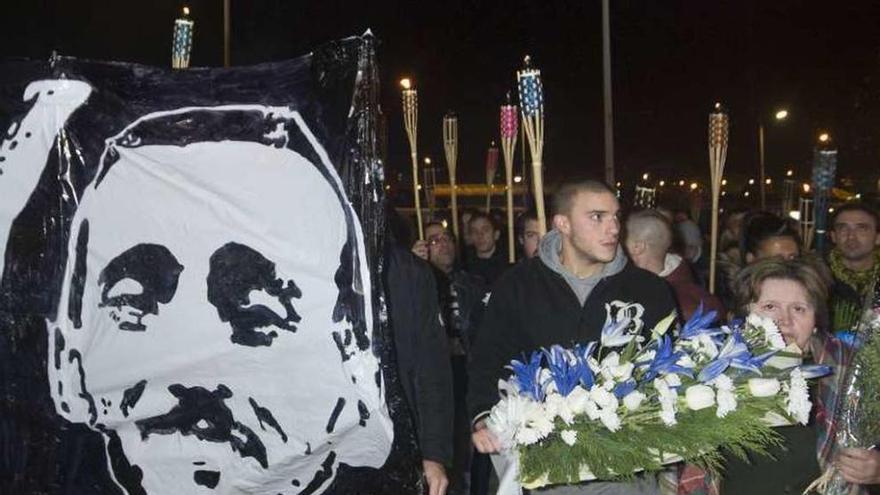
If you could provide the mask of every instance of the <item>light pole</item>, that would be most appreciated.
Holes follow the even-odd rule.
[[[758,132],[759,144],[759,157],[760,179],[759,185],[760,189],[760,204],[762,209],[766,209],[765,182],[765,158],[764,129],[763,120],[759,120]],[[782,109],[775,113],[775,121],[781,121],[786,119],[788,115],[788,110]]]

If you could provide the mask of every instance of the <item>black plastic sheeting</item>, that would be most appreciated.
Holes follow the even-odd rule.
[[[111,475],[102,435],[81,424],[73,424],[58,416],[51,396],[47,367],[51,351],[46,324],[67,308],[58,308],[72,222],[85,188],[95,179],[107,137],[116,135],[142,115],[176,108],[250,104],[296,108],[323,144],[343,183],[343,188],[362,225],[373,290],[373,350],[380,357],[385,386],[385,397],[394,425],[394,444],[382,469],[340,465],[332,483],[318,491],[334,494],[371,493],[415,493],[421,490],[420,463],[411,419],[400,388],[389,327],[385,319],[381,258],[385,235],[383,172],[377,142],[377,109],[378,81],[373,38],[369,34],[330,43],[301,58],[281,62],[225,69],[199,68],[177,71],[130,64],[99,62],[57,56],[48,61],[13,61],[0,64],[0,129],[10,129],[4,137],[4,151],[21,136],[17,125],[35,102],[21,99],[27,85],[36,80],[62,78],[85,81],[94,89],[87,103],[73,113],[53,144],[47,162],[33,165],[44,168],[38,184],[11,226],[0,288],[0,494],[123,494]],[[245,121],[184,126],[169,135],[177,144],[224,139],[253,131]],[[216,483],[216,474],[208,471],[196,473],[202,487]],[[284,493],[307,493],[306,482]],[[0,157],[0,171],[8,164]],[[181,487],[180,493],[188,493],[191,487]]]

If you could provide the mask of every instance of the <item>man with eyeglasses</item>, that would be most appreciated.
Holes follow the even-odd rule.
[[[413,253],[429,262],[434,269],[442,318],[449,336],[453,377],[453,387],[455,402],[453,469],[450,475],[450,494],[468,494],[470,464],[471,460],[470,423],[465,404],[467,378],[466,371],[467,354],[482,312],[486,289],[481,280],[459,268],[456,262],[456,244],[454,236],[442,223],[434,221],[424,226],[425,240],[416,242],[412,249]]]
[[[878,213],[868,205],[860,203],[851,203],[841,207],[835,212],[831,222],[832,229],[830,235],[835,247],[829,252],[828,260],[834,279],[831,292],[831,303],[833,330],[852,330],[858,322],[866,292],[870,291],[880,272],[880,252],[877,248],[880,243]]]

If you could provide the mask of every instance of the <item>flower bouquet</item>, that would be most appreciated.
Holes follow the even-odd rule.
[[[834,419],[834,446],[826,451],[829,458],[825,459],[827,468],[823,474],[810,488],[827,495],[839,495],[861,493],[860,488],[846,481],[830,461],[839,448],[853,447],[870,449],[877,447],[880,440],[880,335],[880,283],[877,283],[867,297],[864,306],[865,310],[857,327],[844,342],[853,348],[854,353],[841,379],[839,386]]]
[[[671,333],[674,313],[658,323],[648,336],[643,336],[640,321],[607,319],[599,341],[568,348],[557,346],[536,351],[510,363],[511,378],[499,381],[500,400],[492,410],[486,423],[507,451],[517,453],[519,482],[526,488],[594,479],[627,479],[639,471],[660,471],[664,464],[680,461],[692,462],[717,473],[722,461],[721,446],[741,458],[748,451],[763,453],[782,442],[772,426],[808,422],[811,407],[806,380],[831,373],[827,366],[802,365],[797,347],[787,348],[775,323],[755,315],[727,326],[714,326],[715,311],[704,313],[701,307],[688,322]]]

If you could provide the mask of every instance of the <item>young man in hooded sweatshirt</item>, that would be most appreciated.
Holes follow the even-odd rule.
[[[468,406],[473,422],[472,439],[477,451],[496,454],[501,447],[496,437],[486,428],[485,418],[498,399],[497,381],[510,375],[504,367],[521,354],[558,344],[567,347],[600,339],[602,329],[606,321],[630,317],[635,325],[641,322],[643,334],[647,335],[657,322],[676,310],[673,295],[663,280],[629,262],[619,244],[620,223],[618,199],[610,187],[596,180],[564,184],[553,197],[553,229],[541,240],[538,256],[512,267],[496,282],[473,349],[469,372]],[[594,482],[532,490],[533,494],[598,494],[621,495],[659,492],[656,476],[640,476],[635,481],[626,483]]]

